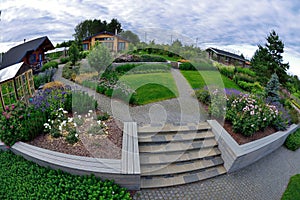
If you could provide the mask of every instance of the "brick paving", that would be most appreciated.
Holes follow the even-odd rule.
[[[233,200],[279,200],[286,188],[289,180],[291,176],[300,173],[300,149],[295,152],[290,151],[283,147],[280,148],[266,157],[251,165],[237,172],[230,174],[222,175],[218,177],[185,185],[165,188],[149,189],[144,189],[136,193],[132,199],[141,199],[175,199],[218,200],[228,199]],[[99,101],[99,108],[109,113],[114,114],[112,110],[113,105],[117,108],[121,108],[120,112],[130,113],[130,117],[116,113],[119,118],[125,120],[137,121],[140,125],[151,123],[150,115],[156,110],[161,114],[162,108],[168,111],[166,122],[172,122],[180,120],[181,116],[176,115],[180,109],[180,99],[175,99],[169,100],[144,106],[129,108],[121,102],[117,101],[115,105],[111,102],[114,101],[102,95],[97,94],[93,91],[79,86],[67,80],[61,78],[61,65],[54,78],[70,85],[74,88],[81,89],[95,96]],[[204,120],[206,116],[202,114],[199,119]],[[126,107],[125,111],[121,109]]]

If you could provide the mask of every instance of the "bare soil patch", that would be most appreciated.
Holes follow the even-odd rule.
[[[76,143],[72,145],[67,142],[63,137],[58,138],[54,138],[47,134],[42,134],[31,141],[28,144],[58,152],[74,155],[81,156],[102,158],[111,159],[121,159],[122,145],[122,139],[123,133],[120,127],[124,127],[122,123],[116,119],[110,118],[106,123],[108,127],[108,134],[99,135],[87,134],[87,127],[81,128],[79,136],[80,140]]]

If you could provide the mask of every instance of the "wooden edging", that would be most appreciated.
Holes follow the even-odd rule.
[[[136,122],[124,122],[122,152],[122,159],[105,159],[70,155],[41,148],[21,142],[18,142],[9,149],[14,153],[22,156],[26,159],[34,162],[42,166],[49,167],[53,169],[59,169],[66,172],[77,175],[86,175],[93,174],[103,180],[107,179],[114,180],[115,183],[130,190],[140,190],[140,168],[138,148],[137,127]],[[7,148],[4,144],[0,142],[0,149],[7,150]]]
[[[298,129],[299,125],[292,124],[286,131],[279,131],[273,134],[263,138],[241,145],[239,145],[223,127],[215,120],[208,120],[208,122],[211,126],[216,139],[218,142],[218,146],[221,152],[221,156],[224,161],[224,166],[228,173],[234,172],[247,166],[257,161],[282,146],[286,139],[288,135],[294,132]]]

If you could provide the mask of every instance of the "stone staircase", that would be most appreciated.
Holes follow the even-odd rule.
[[[140,127],[138,131],[139,143],[140,164],[141,168],[141,188],[152,188],[165,187],[184,184],[206,179],[226,173],[218,146],[218,145],[207,121],[199,124],[188,124],[185,126],[180,126],[166,125],[163,127],[156,127],[146,126]]]

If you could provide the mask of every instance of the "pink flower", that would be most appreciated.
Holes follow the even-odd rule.
[[[15,105],[13,103],[11,106],[12,111],[15,107]]]
[[[9,107],[7,106],[5,106],[5,110],[9,110]]]

